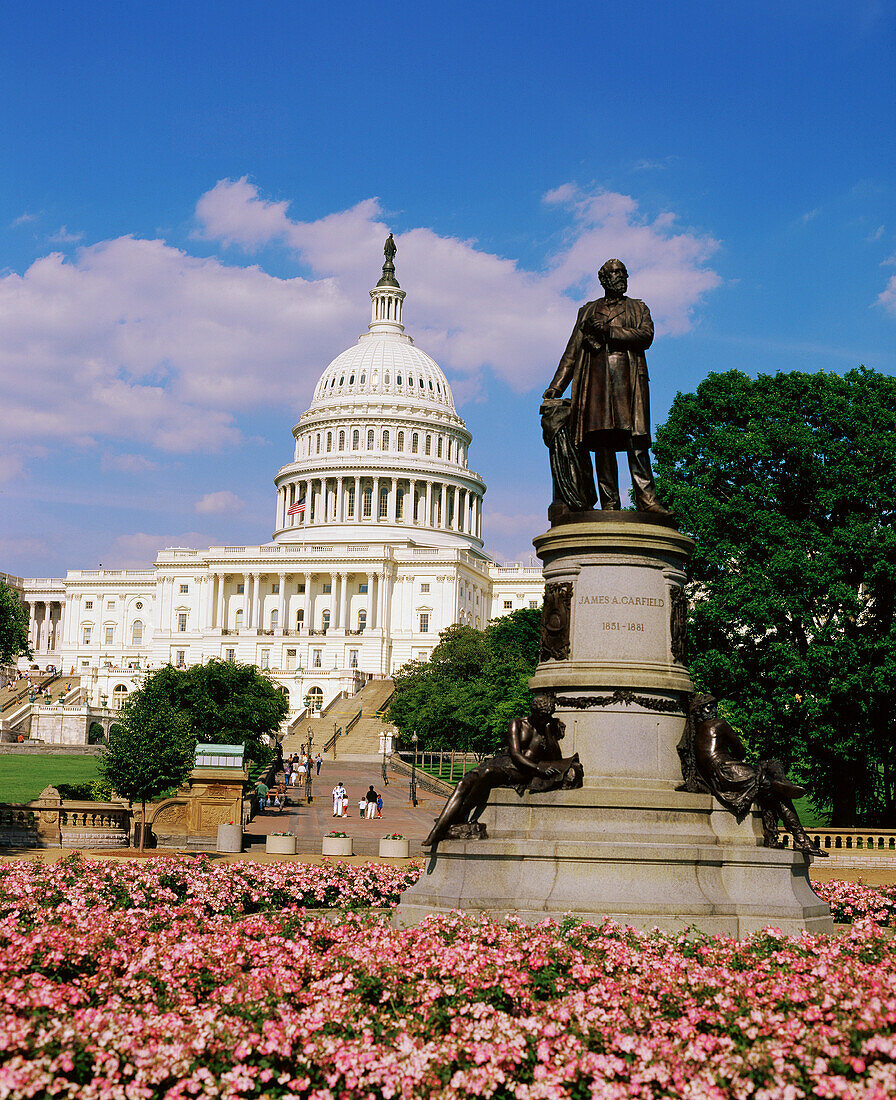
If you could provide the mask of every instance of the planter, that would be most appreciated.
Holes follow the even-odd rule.
[[[409,841],[406,839],[381,839],[379,842],[379,856],[383,857],[398,858],[409,858]]]
[[[296,854],[297,839],[294,835],[268,835],[266,838],[266,853],[271,854],[288,855],[292,855]]]
[[[216,851],[220,853],[240,853],[242,850],[243,832],[241,824],[220,824],[217,828],[217,836]]]
[[[330,837],[324,836],[322,839],[322,854],[325,856],[349,856],[353,855],[353,837]]]

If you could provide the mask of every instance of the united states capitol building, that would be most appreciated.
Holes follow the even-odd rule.
[[[34,663],[80,676],[82,698],[94,705],[119,706],[147,668],[189,665],[216,657],[266,668],[289,696],[291,715],[324,706],[341,691],[351,695],[371,677],[387,677],[412,658],[428,659],[443,629],[458,622],[482,629],[489,620],[516,609],[540,607],[544,588],[540,568],[499,565],[483,552],[482,527],[483,478],[468,466],[472,437],[458,413],[444,372],[406,333],[402,319],[405,294],[396,279],[389,239],[382,277],[371,292],[371,321],[355,345],[336,357],[320,376],[311,404],[296,423],[291,456],[275,475],[274,530],[270,541],[259,545],[163,549],[150,568],[133,570],[72,570],[62,579],[7,578],[29,608]]]

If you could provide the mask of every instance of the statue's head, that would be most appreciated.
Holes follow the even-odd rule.
[[[715,697],[709,694],[695,694],[692,699],[690,709],[697,721],[705,721],[716,717],[717,713],[717,701]]]
[[[598,272],[598,277],[601,285],[607,293],[613,296],[623,296],[627,290],[628,282],[628,272],[621,260],[614,258],[605,262]]]
[[[548,715],[552,714],[556,708],[556,700],[553,692],[547,691],[537,691],[532,693],[531,700],[531,706],[532,710]]]

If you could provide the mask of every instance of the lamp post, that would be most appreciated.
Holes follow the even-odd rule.
[[[386,743],[388,735],[384,732],[382,735],[382,779],[384,786],[389,786],[389,781],[387,776],[386,761]]]
[[[418,804],[416,786],[417,749],[418,741],[418,736],[416,731],[412,734],[413,752],[412,773],[410,785],[410,800],[415,808]]]

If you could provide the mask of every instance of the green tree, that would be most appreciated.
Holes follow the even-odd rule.
[[[194,739],[199,742],[245,745],[247,759],[264,763],[271,755],[268,739],[275,735],[288,711],[288,699],[269,676],[250,665],[215,659],[180,670],[169,665],[148,674],[134,696],[166,703],[188,719]]]
[[[406,740],[415,731],[423,748],[464,749],[479,753],[491,752],[500,745],[509,719],[529,711],[528,681],[538,661],[540,611],[520,610],[489,623],[484,632],[465,625],[454,625],[443,631],[429,661],[412,661],[394,675],[395,691],[389,707],[389,718]]]
[[[33,655],[29,643],[29,616],[27,608],[21,603],[15,590],[5,583],[0,581],[0,664],[10,664],[23,655],[30,659]]]
[[[659,491],[697,543],[691,569],[691,671],[699,686],[723,698],[729,718],[757,753],[778,756],[807,785],[817,806],[828,809],[834,824],[896,825],[896,724],[893,705],[896,676],[896,380],[861,367],[844,375],[798,372],[751,378],[737,371],[710,375],[693,394],[677,394],[667,423],[658,430],[654,450]]]
[[[146,803],[168,790],[183,783],[193,768],[195,757],[195,741],[188,716],[172,706],[166,700],[134,692],[122,707],[120,722],[111,727],[107,747],[99,758],[99,771],[119,796],[142,805],[140,851],[144,850],[145,843]]]

